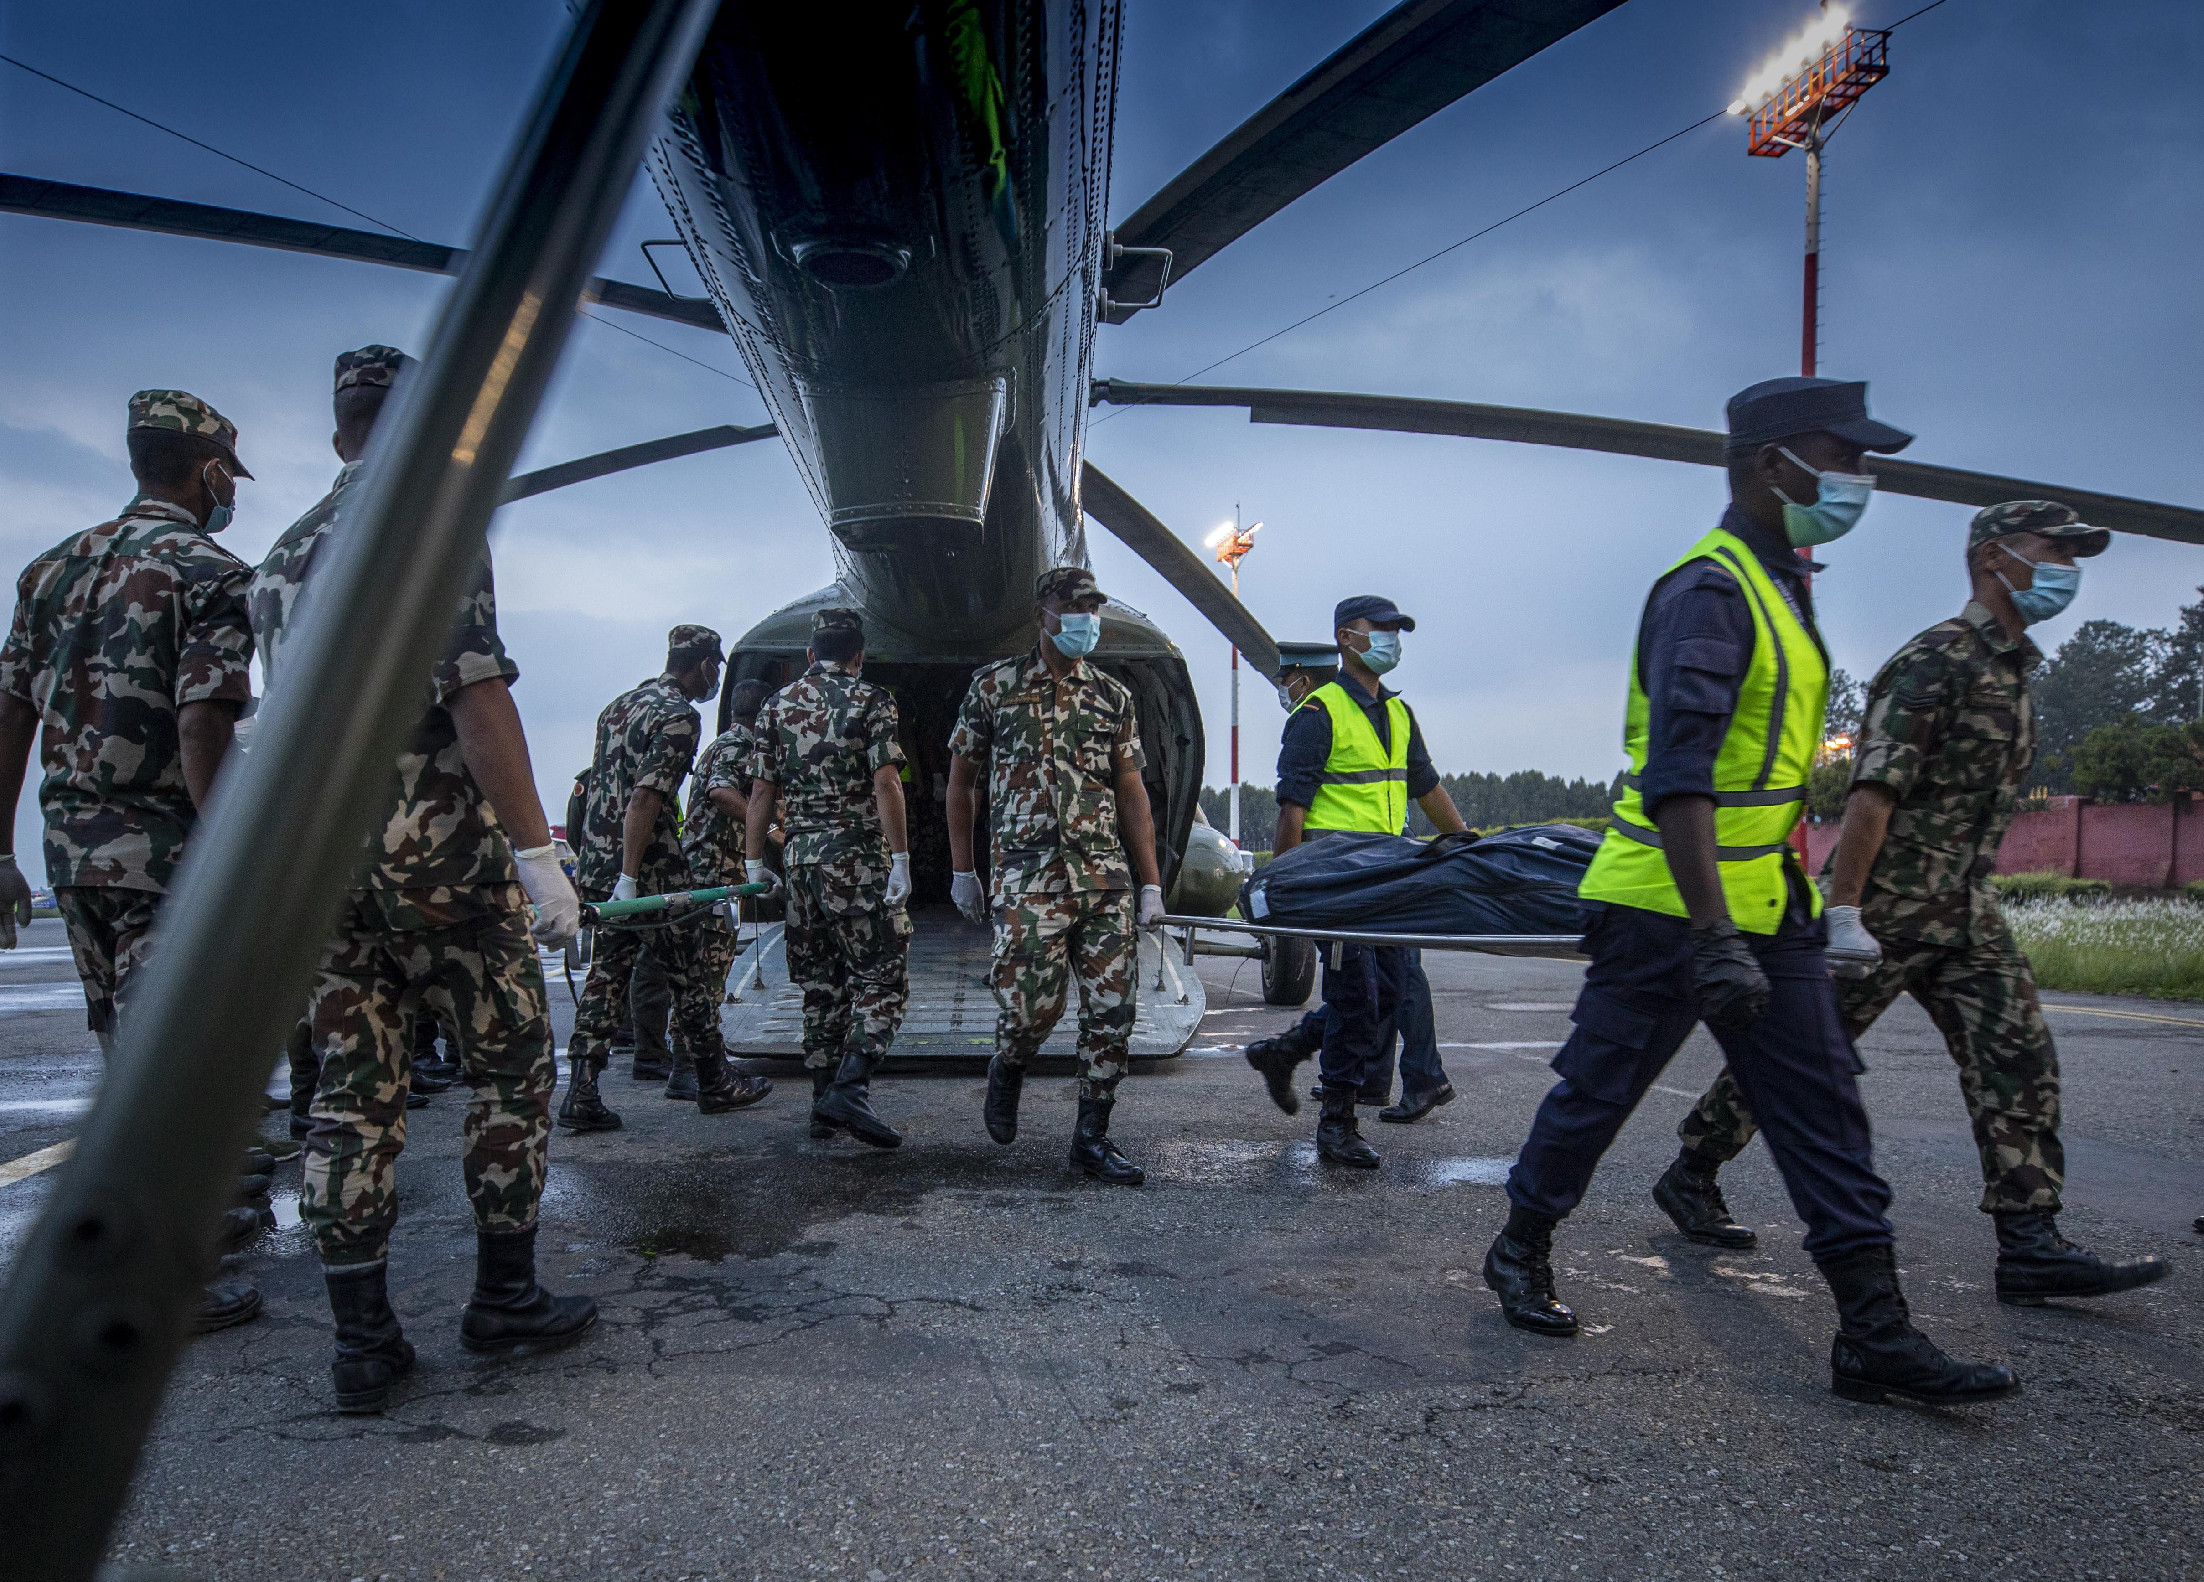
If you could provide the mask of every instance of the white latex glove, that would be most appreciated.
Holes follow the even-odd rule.
[[[952,901],[967,921],[977,924],[988,922],[988,910],[985,891],[975,872],[953,872],[952,883]]]
[[[540,946],[553,949],[562,948],[578,934],[581,924],[580,900],[559,862],[555,842],[537,848],[514,852],[520,880],[538,915],[530,931]]]
[[[779,876],[762,860],[745,860],[746,883],[768,886],[759,899],[768,898],[780,890]]]
[[[1825,953],[1832,976],[1840,978],[1863,978],[1873,972],[1881,960],[1882,950],[1879,943],[1860,921],[1860,909],[1856,906],[1829,906],[1824,911],[1828,936]]]
[[[33,917],[31,889],[12,854],[0,855],[0,949],[14,949],[17,945],[17,927],[29,925]]]
[[[891,853],[891,865],[884,898],[886,906],[892,909],[903,906],[910,897],[912,890],[909,853]]]
[[[639,882],[637,878],[623,873],[619,876],[611,899],[615,901],[626,901],[638,898],[639,890]]]
[[[1160,886],[1149,885],[1141,887],[1138,901],[1137,926],[1144,929],[1157,926],[1166,914],[1164,899]]]

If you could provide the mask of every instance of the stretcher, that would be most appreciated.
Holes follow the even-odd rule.
[[[1190,966],[1196,954],[1229,955],[1263,959],[1268,953],[1264,945],[1240,946],[1200,943],[1202,934],[1234,934],[1264,940],[1307,940],[1317,945],[1354,944],[1573,960],[1585,960],[1579,934],[1497,934],[1475,935],[1422,934],[1295,928],[1208,917],[1166,915],[1161,926],[1181,931],[1183,959]]]

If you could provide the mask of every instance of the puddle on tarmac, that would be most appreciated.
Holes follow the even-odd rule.
[[[1317,1160],[1313,1144],[1308,1141],[1228,1139],[1176,1139],[1164,1143],[1144,1159],[1150,1180],[1190,1186],[1262,1186],[1276,1183],[1281,1175],[1298,1185],[1315,1180]]]
[[[1511,1158],[1458,1157],[1431,1161],[1424,1166],[1425,1179],[1432,1185],[1462,1184],[1493,1187],[1503,1186],[1515,1161]]]

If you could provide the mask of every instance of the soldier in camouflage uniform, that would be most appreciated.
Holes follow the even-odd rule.
[[[1986,508],[1974,517],[1967,546],[1973,597],[1960,614],[1915,636],[1888,661],[1871,685],[1840,839],[1823,871],[1829,894],[1829,956],[1848,1036],[1857,1040],[1901,993],[1912,993],[1945,1037],[1971,1118],[1986,1186],[1979,1207],[1995,1219],[1999,1246],[1995,1288],[2003,1302],[2036,1303],[2049,1296],[2096,1296],[2148,1283],[2170,1272],[2163,1258],[2103,1261],[2062,1240],[2056,1226],[2063,1184],[2058,1061],[2028,964],[2003,919],[1990,877],[2033,759],[2036,731],[2028,678],[2043,657],[2022,629],[2064,608],[2080,579],[2073,561],[2102,553],[2110,537],[2058,503],[2020,500]],[[1744,1148],[1758,1128],[1727,1067],[1679,1127],[1683,1151],[1655,1189],[1656,1200],[1691,1238],[1719,1246],[1750,1247],[1754,1233],[1731,1220],[1714,1179],[1716,1170]]]
[[[681,840],[693,884],[702,889],[743,884],[743,854],[754,719],[767,691],[762,681],[746,680],[731,689],[729,728],[702,749],[692,771]],[[699,924],[699,967],[683,991],[698,1002],[684,1013],[692,1022],[710,1019],[717,1026],[731,968],[738,951],[737,920],[739,901],[715,909],[715,916]],[[696,1098],[694,1059],[683,1055],[668,1089],[668,1098]],[[653,959],[647,945],[637,971]]]
[[[789,977],[804,990],[803,1046],[813,1085],[813,1135],[826,1137],[843,1128],[873,1147],[894,1148],[903,1139],[869,1104],[869,1080],[893,1041],[907,1005],[908,901],[911,885],[896,706],[886,690],[861,681],[865,636],[858,611],[830,607],[815,613],[806,674],[774,694],[757,716],[746,821],[749,881],[772,884],[766,856],[768,826],[777,805],[786,817],[786,949]]]
[[[362,873],[315,974],[306,1016],[319,1069],[305,1151],[299,1211],[320,1252],[336,1326],[333,1378],[341,1411],[375,1412],[415,1357],[388,1302],[386,1271],[418,1018],[437,1017],[451,1030],[470,1097],[463,1126],[462,1168],[478,1232],[477,1280],[461,1321],[462,1345],[481,1353],[572,1339],[594,1323],[596,1305],[586,1297],[554,1297],[535,1281],[534,1250],[556,1069],[538,946],[559,947],[579,929],[579,903],[559,866],[509,689],[518,672],[497,635],[492,573],[486,556],[431,676],[425,716],[391,776],[389,818],[368,841]],[[250,586],[251,618],[270,689],[282,688],[300,600],[357,493],[370,432],[408,358],[379,344],[341,355],[335,363],[336,448],[343,465],[333,489],[277,540]]]
[[[0,867],[0,946],[14,948],[16,924],[29,922],[29,887],[12,855],[13,811],[30,754],[42,734],[44,859],[86,998],[88,1025],[109,1053],[118,1009],[147,956],[152,926],[250,691],[251,634],[244,607],[248,568],[210,540],[231,519],[236,477],[252,477],[237,459],[236,428],[200,398],[177,390],[146,390],[131,397],[126,441],[138,491],[118,518],[73,536],[38,557],[21,573],[11,629],[0,655],[0,783],[8,787],[7,853]],[[254,1287],[210,1285],[195,1322],[201,1332],[250,1320],[262,1305]]]
[[[706,627],[683,624],[671,629],[665,672],[616,698],[600,713],[580,830],[570,831],[581,894],[592,903],[696,889],[679,836],[679,792],[697,750],[701,721],[692,703],[716,695],[723,665],[720,637]],[[601,923],[569,1046],[569,1090],[559,1113],[560,1124],[577,1131],[617,1130],[621,1119],[604,1104],[598,1086],[612,1037],[627,1018],[631,977],[645,938],[664,966],[674,995],[676,1056],[685,1054],[696,1063],[698,1108],[705,1114],[721,1113],[759,1101],[772,1090],[766,1079],[734,1074],[725,1059],[716,1003],[703,1003],[686,988],[709,972],[704,957],[706,915],[674,923],[654,921],[646,927]]]
[[[1118,1083],[1126,1073],[1133,1020],[1138,927],[1150,927],[1164,914],[1151,809],[1140,774],[1145,762],[1130,690],[1083,658],[1097,646],[1104,596],[1084,567],[1059,567],[1043,573],[1035,585],[1039,641],[1034,651],[976,671],[949,745],[952,755],[947,805],[955,903],[973,923],[989,915],[972,854],[976,788],[987,777],[995,932],[992,980],[999,1010],[984,1116],[989,1134],[1000,1144],[1012,1142],[1026,1065],[1055,1027],[1076,977],[1081,999],[1078,1046],[1083,1068],[1071,1160],[1089,1175],[1112,1184],[1138,1185],[1145,1176],[1106,1135]]]

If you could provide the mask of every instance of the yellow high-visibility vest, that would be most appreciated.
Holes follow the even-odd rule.
[[[1335,680],[1311,692],[1299,708],[1321,708],[1330,716],[1331,750],[1303,827],[1313,830],[1372,831],[1397,835],[1405,832],[1407,759],[1411,729],[1408,708],[1397,696],[1386,700],[1391,748],[1382,743],[1362,706]]]
[[[1674,564],[1672,572],[1697,559],[1712,559],[1736,577],[1752,614],[1755,644],[1713,772],[1718,869],[1732,920],[1743,931],[1772,935],[1782,922],[1787,894],[1783,856],[1789,835],[1803,817],[1814,754],[1821,739],[1829,669],[1824,651],[1747,543],[1717,527]],[[1579,889],[1582,897],[1683,917],[1687,911],[1662,849],[1662,838],[1642,802],[1639,786],[1648,758],[1650,704],[1633,658],[1624,735],[1629,764],[1610,827]],[[1809,883],[1809,904],[1818,914],[1822,898]]]

